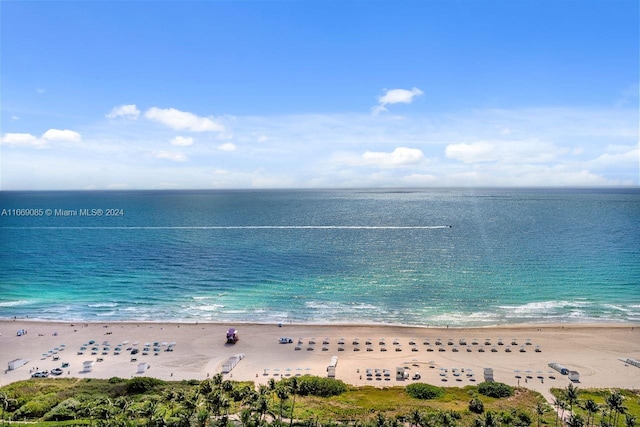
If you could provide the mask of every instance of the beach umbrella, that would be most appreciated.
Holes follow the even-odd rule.
[[[307,371],[311,371],[311,369],[312,368],[308,367],[304,369]]]

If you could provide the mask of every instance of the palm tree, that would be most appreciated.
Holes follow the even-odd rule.
[[[198,412],[197,417],[197,426],[201,427],[205,427],[208,423],[209,419],[209,412],[205,409],[203,409]]]
[[[584,403],[583,409],[584,408],[587,412],[587,427],[593,424],[595,417],[595,413],[597,413],[599,409],[598,405],[595,401],[591,399],[587,399]]]
[[[212,382],[214,387],[219,386],[217,387],[221,386],[221,385],[223,381],[223,375],[222,373],[218,373],[212,377]]]
[[[562,405],[563,401],[561,398],[554,398],[553,404],[555,407],[556,411],[556,420],[555,427],[559,426],[558,425],[558,421],[560,413],[559,413],[561,405]]]
[[[570,427],[583,427],[584,425],[584,420],[582,416],[581,415],[572,413],[568,420],[567,421],[567,426]]]
[[[262,422],[264,417],[269,410],[269,388],[263,385],[260,385],[258,392],[258,398],[253,402],[254,408],[260,415],[260,422]]]
[[[179,390],[179,401],[182,402],[182,406],[184,409],[184,413],[187,419],[191,419],[191,418],[197,409],[198,405],[198,393],[196,389],[190,393],[186,394],[184,392],[180,393],[183,390]]]
[[[141,414],[143,417],[147,417],[147,425],[151,426],[155,423],[159,415],[158,410],[159,403],[157,399],[150,399],[146,401],[146,405],[142,408]]]
[[[220,415],[221,404],[223,399],[223,393],[219,390],[214,390],[208,394],[205,398],[205,402],[209,410],[216,416]]]
[[[537,402],[535,410],[536,411],[537,419],[537,427],[540,427],[541,417],[546,413],[548,408],[543,404],[541,402]]]
[[[570,411],[573,412],[573,406],[578,400],[578,388],[574,386],[571,382],[566,388],[565,391],[565,396],[566,400],[570,407]]]
[[[282,419],[284,402],[289,396],[289,392],[286,387],[282,386],[276,388],[276,394],[280,401],[280,423],[282,423]]]
[[[565,412],[568,409],[567,402],[563,400],[561,400],[559,406],[561,411],[560,416],[560,417],[564,423],[565,419],[564,418]]]
[[[163,398],[164,402],[168,403],[170,407],[170,417],[173,417],[174,413],[174,404],[177,396],[175,390],[173,389],[167,389],[163,394]]]
[[[298,381],[296,377],[292,377],[289,382],[289,389],[292,396],[291,414],[290,417],[290,427],[294,426],[293,425],[294,414],[295,400],[296,395],[299,391],[299,385]]]
[[[635,427],[636,421],[636,417],[629,414],[625,414],[625,427]]]
[[[410,427],[416,426],[416,427],[422,424],[422,415],[418,409],[415,409],[411,412],[410,417]]]
[[[616,390],[604,400],[609,409],[609,424],[617,425],[618,419],[619,414],[623,413],[625,409],[622,404],[624,399],[620,392]]]

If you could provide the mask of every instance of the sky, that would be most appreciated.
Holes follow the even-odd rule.
[[[640,185],[639,122],[639,6],[637,0],[477,0],[369,1],[365,0],[209,1],[10,1],[0,1],[0,190],[326,188],[538,186],[636,186]]]

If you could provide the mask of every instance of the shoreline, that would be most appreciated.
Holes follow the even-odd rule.
[[[150,376],[165,380],[203,380],[219,372],[227,359],[241,353],[246,355],[225,378],[262,384],[270,379],[305,374],[327,376],[327,367],[333,355],[339,357],[335,377],[351,385],[385,387],[410,384],[414,380],[396,380],[395,371],[399,366],[421,375],[420,381],[445,386],[464,386],[482,383],[484,368],[493,369],[495,380],[512,385],[524,386],[548,395],[549,387],[567,387],[568,378],[548,368],[549,362],[556,362],[580,373],[580,388],[640,388],[640,369],[619,360],[629,358],[640,360],[640,324],[600,323],[523,324],[474,327],[438,327],[368,324],[285,324],[196,322],[190,323],[143,322],[79,322],[0,319],[0,362],[5,370],[12,359],[28,359],[28,364],[0,375],[0,386],[28,378],[36,370],[50,370],[64,362],[70,364],[59,377],[96,378]],[[238,328],[240,339],[236,344],[225,344],[226,330],[230,327]],[[391,372],[389,377],[367,377],[367,369]],[[91,372],[83,372],[83,362],[93,361]],[[279,344],[279,337],[292,338],[292,344]],[[16,336],[19,329],[27,330],[27,335]],[[130,354],[133,348],[140,350],[134,355]],[[442,345],[435,344],[439,337]]]
[[[310,326],[343,327],[403,328],[409,328],[433,330],[452,330],[497,329],[560,328],[586,327],[591,328],[623,328],[627,327],[640,328],[640,322],[615,322],[608,320],[600,322],[529,322],[509,323],[486,325],[420,325],[400,323],[339,322],[259,322],[251,320],[245,321],[237,321],[195,320],[191,321],[179,320],[174,321],[158,320],[109,320],[105,321],[91,320],[57,320],[34,318],[0,318],[0,324],[9,323],[55,324],[70,325],[74,324],[103,325],[130,325],[134,324],[183,325],[238,325],[261,326],[295,326],[299,327]]]

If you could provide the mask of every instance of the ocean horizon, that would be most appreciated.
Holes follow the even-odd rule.
[[[13,319],[104,322],[118,321],[395,324],[427,326],[486,326],[531,323],[640,323],[640,188],[628,188],[476,188],[430,189],[278,190],[2,191],[0,195],[0,319]]]

